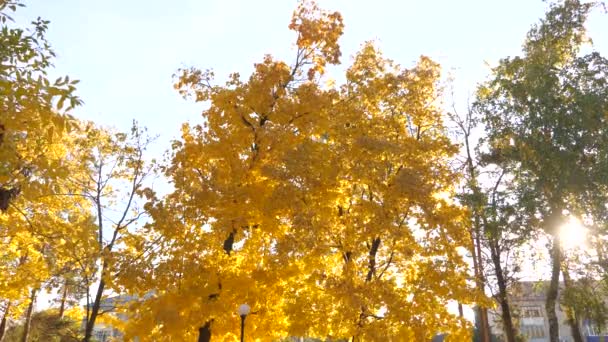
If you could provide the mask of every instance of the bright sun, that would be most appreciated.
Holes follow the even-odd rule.
[[[587,230],[584,226],[578,219],[574,217],[570,217],[566,223],[560,227],[560,231],[559,232],[561,241],[563,248],[568,249],[573,249],[579,247],[584,249],[585,245],[587,234]]]

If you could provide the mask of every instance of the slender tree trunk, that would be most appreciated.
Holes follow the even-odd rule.
[[[21,342],[27,342],[29,338],[32,317],[35,303],[36,297],[38,290],[39,289],[32,289],[31,294],[30,302],[27,309],[24,326],[24,330],[22,336]]]
[[[481,240],[482,231],[481,220],[482,214],[479,209],[478,204],[474,204],[475,208],[473,215],[473,228],[470,232],[472,243],[472,252],[474,272],[476,280],[476,285],[481,292],[485,294],[485,281],[483,275],[483,261],[481,255]],[[464,121],[456,120],[464,135],[465,150],[467,155],[466,164],[469,175],[468,184],[472,192],[476,195],[480,195],[480,189],[477,183],[477,171],[476,166],[473,161],[473,155],[471,149],[470,140],[472,124],[472,113],[470,109]],[[490,342],[491,333],[490,328],[487,308],[482,307],[478,307],[479,312],[481,336],[483,342]]]
[[[369,258],[368,271],[366,279],[366,282],[370,282],[375,274],[376,270],[375,265],[376,267],[376,255],[381,242],[381,238],[375,238],[372,240],[372,244],[369,253]]]
[[[501,308],[501,316],[503,324],[503,328],[505,333],[507,342],[516,342],[516,330],[514,325],[508,296],[507,285],[502,268],[500,253],[496,241],[490,241],[490,250],[496,277],[499,292],[498,295],[498,301]]]
[[[584,342],[584,340],[580,328],[580,323],[576,314],[575,310],[571,307],[566,307],[566,313],[571,332],[574,342]],[[563,272],[564,286],[567,291],[571,286],[571,279],[568,270],[567,265],[564,265]]]
[[[211,322],[207,321],[204,326],[200,327],[199,330],[199,335],[198,342],[210,342],[211,338],[211,326],[210,328]]]
[[[0,323],[0,342],[3,340],[5,334],[8,318],[8,316],[10,312],[11,304],[12,304],[11,301],[8,301],[6,308],[3,315],[2,319]]]
[[[552,264],[551,267],[551,278],[548,290],[547,291],[545,307],[549,323],[549,342],[559,342],[559,324],[556,312],[556,305],[558,297],[561,259],[561,252],[559,235],[554,233],[551,251]]]
[[[105,261],[104,262],[101,272],[102,276],[98,286],[96,294],[91,310],[90,316],[87,320],[85,331],[85,335],[82,342],[90,342],[92,337],[93,330],[95,325],[95,321],[99,313],[99,309],[100,309],[103,292],[105,288],[105,282],[103,278],[103,273],[104,275],[107,265]]]
[[[62,319],[64,315],[65,310],[65,306],[67,298],[68,292],[68,281],[66,280],[64,284],[59,311],[58,315],[60,320],[61,319]]]
[[[476,280],[476,285],[480,291],[485,292],[485,283],[483,277],[483,262],[481,256],[481,240],[480,242],[481,229],[479,219],[476,213],[474,221],[474,233],[471,231],[471,235],[473,243],[472,253],[474,272]],[[483,342],[490,342],[490,329],[487,309],[482,307],[476,307],[479,313],[480,323],[480,334]]]

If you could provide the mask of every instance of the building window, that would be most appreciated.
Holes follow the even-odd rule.
[[[100,330],[94,331],[94,336],[97,341],[104,342],[108,340],[108,339],[111,335],[111,331],[110,331],[106,329],[102,329]]]
[[[521,307],[521,317],[527,318],[542,317],[543,317],[542,313],[542,309],[540,307],[534,306],[536,307]]]
[[[544,326],[542,325],[522,325],[521,330],[522,334],[529,338],[546,338]]]

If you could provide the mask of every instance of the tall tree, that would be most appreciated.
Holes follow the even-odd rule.
[[[473,244],[470,249],[476,284],[481,291],[489,289],[498,305],[503,331],[508,342],[516,342],[518,331],[514,318],[514,311],[509,298],[509,291],[519,268],[517,253],[524,248],[530,237],[530,230],[526,228],[530,223],[527,215],[517,212],[512,205],[518,200],[504,176],[507,172],[502,169],[489,166],[483,140],[480,134],[479,116],[471,108],[463,115],[459,115],[455,109],[449,116],[456,127],[456,135],[461,144],[461,159],[457,165],[465,175],[459,197],[462,202],[470,209],[471,223],[470,233]],[[483,341],[490,340],[491,334],[487,309],[479,306],[477,316],[480,322],[480,335]]]
[[[96,245],[90,249],[89,259],[81,263],[80,276],[86,284],[87,292],[86,299],[87,306],[83,342],[91,341],[96,320],[103,314],[102,306],[107,290],[113,290],[121,294],[120,289],[116,287],[115,281],[119,274],[131,263],[136,261],[134,254],[129,253],[130,240],[137,240],[138,227],[145,211],[138,203],[138,199],[142,194],[146,180],[151,174],[153,165],[145,156],[146,150],[152,139],[147,134],[145,129],[140,127],[134,122],[130,133],[113,133],[107,130],[100,129],[90,124],[85,134],[77,138],[76,156],[80,158],[77,162],[87,171],[82,175],[67,178],[81,191],[77,195],[90,201],[96,217],[94,221]]]
[[[8,311],[16,309],[15,304],[28,305],[26,323],[28,323],[36,294],[41,288],[52,285],[52,279],[61,276],[67,266],[79,262],[89,254],[87,250],[93,246],[94,231],[90,218],[90,206],[79,196],[70,196],[69,190],[58,184],[54,184],[55,191],[66,191],[62,195],[53,193],[42,195],[36,200],[26,201],[24,196],[14,199],[10,209],[0,217],[0,225],[8,228],[3,230],[7,237],[2,240],[2,251],[0,261],[1,274],[0,279],[0,295],[8,304],[5,314],[14,315]]]
[[[312,4],[304,3],[295,12],[290,26],[297,34],[295,61],[290,65],[266,55],[246,81],[234,73],[224,85],[214,85],[211,71],[183,70],[178,76],[177,89],[210,106],[203,112],[204,124],[183,127],[182,139],[173,143],[173,159],[165,170],[175,189],[166,198],[149,203],[154,222],[148,227],[158,249],[150,248],[147,269],[132,271],[130,288],[142,292],[154,290],[154,294],[134,305],[126,336],[139,336],[140,340],[194,339],[197,333],[235,339],[239,331],[238,304],[248,303],[253,311],[246,321],[246,337],[268,340],[285,335],[362,340],[390,339],[420,341],[431,339],[438,332],[448,333],[456,342],[470,338],[470,323],[448,312],[445,304],[452,299],[468,304],[479,298],[467,283],[466,268],[457,248],[470,245],[464,210],[450,201],[456,177],[448,164],[457,149],[446,136],[439,101],[439,65],[423,56],[413,68],[403,68],[383,57],[374,44],[366,43],[346,72],[346,81],[342,86],[324,85],[324,67],[339,63],[340,51],[337,42],[343,29],[341,14],[322,11]]]
[[[508,169],[520,195],[518,210],[527,211],[531,217],[539,218],[537,227],[551,236],[551,279],[547,294],[546,309],[549,320],[550,341],[558,341],[559,335],[558,322],[555,310],[558,297],[558,286],[563,258],[558,227],[564,223],[564,213],[576,215],[604,213],[607,198],[605,171],[608,166],[608,118],[605,114],[608,108],[607,60],[595,51],[585,55],[579,55],[581,45],[586,41],[584,22],[594,3],[583,3],[577,0],[567,0],[552,5],[543,20],[531,29],[525,42],[523,56],[503,59],[493,71],[493,78],[479,89],[477,108],[482,114],[494,162]]]
[[[54,267],[51,256],[61,264],[63,254],[52,242],[71,240],[80,229],[67,230],[66,226],[77,221],[76,217],[82,212],[77,200],[63,201],[45,196],[60,188],[56,181],[67,174],[66,147],[60,139],[65,133],[74,129],[76,124],[68,114],[69,110],[81,102],[74,94],[76,81],[72,81],[66,76],[51,82],[46,76],[55,55],[45,37],[49,22],[38,18],[30,27],[22,28],[15,25],[9,14],[23,5],[19,1],[1,0],[0,5],[0,271],[0,299],[5,302],[0,334],[0,338],[4,335],[7,320],[20,314],[30,294],[44,282]],[[65,210],[75,208],[71,214]]]

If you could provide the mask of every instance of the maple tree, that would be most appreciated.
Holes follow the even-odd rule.
[[[79,265],[90,267],[90,252],[94,245],[95,231],[89,202],[80,195],[79,191],[67,176],[69,172],[72,178],[83,174],[74,159],[74,132],[68,137],[63,137],[60,142],[50,145],[54,152],[60,152],[61,160],[57,166],[66,176],[59,179],[53,179],[49,186],[39,190],[37,197],[19,196],[12,199],[10,208],[0,216],[0,225],[3,229],[2,248],[0,287],[0,296],[5,302],[3,322],[9,317],[18,317],[25,309],[25,320],[24,339],[26,339],[36,297],[42,289],[55,287],[55,279],[63,279]],[[32,188],[28,187],[23,193],[27,194]]]
[[[246,81],[238,73],[232,74],[224,85],[213,84],[213,72],[193,68],[179,71],[176,87],[181,94],[207,104],[202,125],[183,125],[182,139],[173,143],[172,161],[163,169],[175,189],[160,200],[152,191],[145,193],[151,200],[147,207],[154,221],[146,226],[148,241],[141,240],[138,247],[148,255],[132,265],[118,282],[128,291],[146,298],[130,305],[125,338],[136,336],[142,341],[219,337],[234,341],[240,328],[236,308],[243,302],[253,307],[245,333],[247,339],[267,339],[290,335],[329,338],[425,340],[442,331],[458,342],[470,337],[470,323],[447,311],[446,304],[453,299],[467,304],[482,299],[468,284],[467,266],[457,248],[470,246],[465,210],[450,201],[455,177],[448,164],[457,149],[445,134],[439,97],[439,65],[423,56],[413,68],[404,68],[384,57],[374,45],[367,42],[356,55],[343,85],[324,84],[326,66],[339,64],[340,52],[338,40],[343,30],[341,14],[323,11],[310,3],[303,3],[295,12],[289,27],[297,33],[295,61],[291,65],[267,55]]]
[[[106,287],[110,288],[113,275],[120,270],[114,255],[122,237],[132,233],[127,231],[141,215],[133,200],[148,169],[142,158],[146,142],[139,128],[134,127],[130,137],[126,134],[115,134],[89,123],[77,121],[67,113],[81,101],[74,94],[76,81],[70,81],[67,76],[50,83],[46,76],[54,54],[44,36],[48,22],[38,19],[30,30],[9,27],[10,21],[4,10],[14,10],[21,4],[13,1],[1,1],[3,27],[0,34],[2,66],[0,77],[1,105],[3,110],[0,114],[0,221],[2,252],[0,256],[0,296],[3,306],[0,338],[4,334],[9,318],[25,317],[21,340],[28,341],[36,297],[44,288],[55,289],[61,281],[63,296],[57,317],[64,316],[69,287],[78,295],[82,295],[82,287],[86,288],[87,309],[85,319],[87,323],[83,339],[89,341]],[[120,209],[121,204],[123,212],[116,220],[106,211]],[[92,300],[87,291],[98,281]]]
[[[93,212],[91,224],[94,230],[92,236],[95,241],[86,248],[79,264],[81,269],[74,269],[86,288],[86,301],[85,328],[83,341],[90,341],[97,318],[104,313],[101,306],[109,289],[121,293],[120,289],[115,287],[115,278],[132,262],[137,261],[130,240],[137,240],[139,223],[145,212],[137,202],[142,193],[145,181],[152,172],[153,163],[145,159],[145,152],[152,139],[147,134],[145,129],[140,127],[134,122],[130,133],[113,132],[106,129],[100,129],[89,123],[83,134],[76,137],[76,143],[73,149],[76,162],[80,167],[81,173],[66,177],[76,190],[74,195],[86,201]]]
[[[122,242],[122,237],[133,233],[130,229],[141,215],[134,199],[149,169],[144,162],[142,153],[147,143],[140,128],[135,127],[130,134],[114,134],[109,131],[75,119],[67,113],[81,102],[74,94],[76,81],[72,81],[66,76],[51,82],[46,76],[54,54],[45,38],[48,22],[38,18],[31,29],[14,28],[6,10],[16,10],[21,4],[17,1],[0,1],[0,18],[2,22],[0,33],[0,59],[2,63],[0,70],[0,203],[0,297],[3,310],[0,328],[0,339],[4,336],[9,318],[24,317],[20,340],[29,340],[36,297],[44,288],[55,289],[61,283],[63,293],[58,314],[60,320],[68,309],[66,305],[68,290],[80,296],[85,288],[87,302],[85,320],[84,341],[89,341],[106,287],[111,289],[112,278],[120,269],[116,245]],[[122,215],[115,219],[108,210],[122,209]],[[92,300],[88,291],[97,282]]]
[[[88,210],[78,198],[63,199],[49,194],[70,190],[61,181],[73,170],[68,157],[70,139],[64,134],[77,129],[78,123],[67,113],[81,102],[74,94],[76,81],[70,81],[67,76],[52,82],[46,77],[54,54],[45,38],[48,22],[41,19],[34,21],[31,27],[26,29],[16,27],[8,14],[22,5],[17,1],[0,1],[0,129],[0,299],[3,309],[0,327],[0,338],[4,335],[8,319],[26,312],[25,327],[29,326],[35,298],[39,290],[52,274],[56,273],[73,255],[68,248],[86,235]],[[28,329],[24,329],[23,339],[27,339]]]

